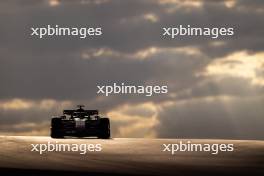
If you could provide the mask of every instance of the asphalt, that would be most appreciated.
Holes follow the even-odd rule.
[[[5,175],[66,175],[110,175],[108,174],[122,175],[204,175],[264,175],[264,141],[246,140],[225,140],[217,139],[213,140],[205,139],[155,139],[133,138],[118,138],[106,140],[81,138],[83,139],[72,138],[60,139],[53,139],[49,137],[33,136],[0,136],[0,173],[5,173]],[[209,152],[177,152],[173,155],[169,152],[164,150],[163,144],[178,144],[180,141],[185,142],[189,141],[198,144],[234,144],[234,151],[230,152],[220,152],[214,155]],[[102,151],[89,151],[85,154],[80,154],[80,151],[68,151],[62,152],[56,151],[40,153],[36,151],[31,151],[36,144],[48,144],[49,141],[52,144],[68,144],[78,146],[85,144],[92,146],[100,143]],[[91,147],[90,150],[95,150],[95,148]]]

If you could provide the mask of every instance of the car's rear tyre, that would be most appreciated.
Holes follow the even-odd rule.
[[[97,136],[100,138],[105,139],[109,139],[111,135],[110,132],[110,123],[109,118],[101,118],[100,121],[100,135]]]
[[[61,131],[60,132],[61,128],[61,124],[62,126],[61,119],[62,118],[54,117],[56,118],[52,118],[51,123],[51,132],[50,134],[52,138],[62,138],[64,137]]]
[[[62,132],[59,132],[51,128],[51,135],[50,133],[52,139],[53,138],[64,138],[63,134],[60,133]]]

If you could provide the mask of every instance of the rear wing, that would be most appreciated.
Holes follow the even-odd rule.
[[[80,110],[82,111],[74,110],[65,110],[64,109],[63,114],[68,115],[73,115],[75,113],[83,113],[89,115],[98,115],[98,113],[99,115],[98,110]]]

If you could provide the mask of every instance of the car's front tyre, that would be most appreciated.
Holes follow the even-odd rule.
[[[111,135],[110,132],[110,122],[109,118],[101,118],[100,121],[100,135],[97,136],[100,138],[105,139],[109,139]]]

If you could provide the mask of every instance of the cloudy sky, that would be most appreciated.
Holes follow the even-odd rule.
[[[75,108],[76,104],[85,104],[87,108],[101,110],[103,114],[111,117],[112,137],[205,138],[264,139],[264,6],[264,2],[260,0],[237,1],[233,0],[221,1],[190,1],[168,0],[153,1],[133,0],[92,0],[61,1],[55,0],[14,0],[0,2],[0,106],[0,135],[48,135],[51,115],[60,115],[62,110],[66,108]],[[103,28],[103,36],[95,38],[83,39],[68,37],[55,37],[41,40],[30,36],[32,27],[49,25],[68,26],[96,26]],[[207,37],[187,37],[171,40],[162,37],[162,27],[176,26],[181,24],[205,27],[233,27],[235,32],[234,36],[221,37],[214,39]],[[97,85],[104,84],[112,84],[112,82],[141,85],[168,85],[169,93],[150,97],[135,95],[114,95],[107,97],[96,95]]]

